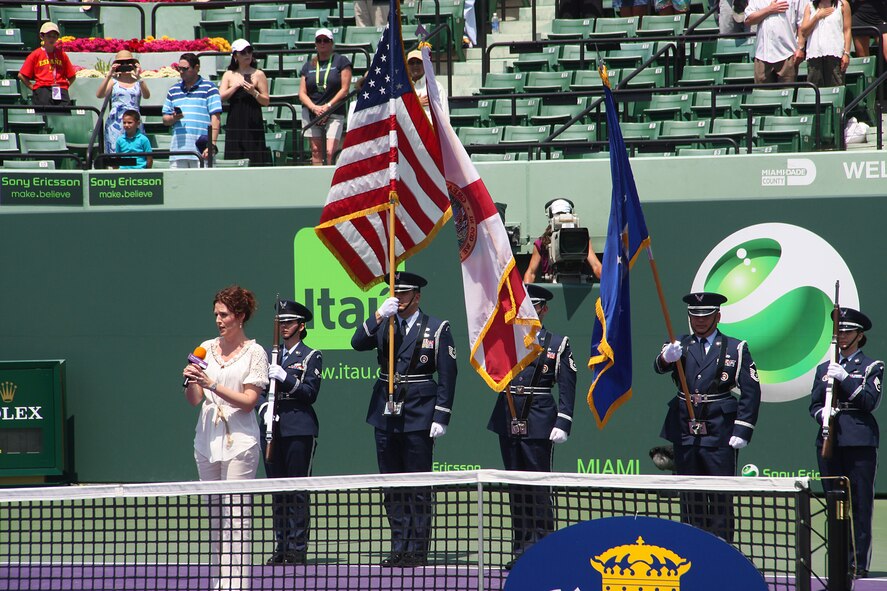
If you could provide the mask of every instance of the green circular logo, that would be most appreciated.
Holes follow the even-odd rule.
[[[840,281],[840,305],[859,308],[856,284],[844,260],[830,244],[817,235],[801,227],[780,223],[767,223],[744,228],[723,239],[703,261],[693,282],[692,291],[714,291],[727,297],[727,303],[721,308],[722,318],[719,328],[732,337],[747,341],[758,370],[764,402],[783,402],[809,395],[816,366],[826,359],[832,331],[831,315],[835,281]]]
[[[759,476],[759,470],[757,466],[753,464],[747,464],[742,467],[741,472],[741,476],[746,477],[755,477]]]

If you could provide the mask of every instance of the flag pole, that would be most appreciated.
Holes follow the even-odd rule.
[[[654,281],[666,326],[668,337],[670,343],[675,341],[675,336],[665,299],[656,263],[650,245],[646,249]],[[675,364],[677,371],[689,418],[691,421],[695,420],[695,413],[690,398],[689,389],[683,365],[679,359]]]
[[[396,120],[396,108],[394,94],[394,78],[392,74],[389,78],[389,92],[388,96],[389,116],[389,158],[390,164],[389,181],[390,185],[389,194],[388,224],[389,284],[389,297],[395,297],[395,225],[396,207],[398,199],[397,190],[397,178],[398,148],[396,142],[397,133]],[[396,406],[394,400],[395,374],[395,315],[389,316],[388,387],[387,409],[392,415],[396,415]],[[402,47],[395,48],[395,38],[400,39],[400,35],[395,33],[395,27],[391,25],[395,22],[400,23],[400,5],[398,0],[392,0],[392,7],[396,14],[396,20],[389,18],[388,36],[391,53],[396,50],[402,51]],[[391,65],[393,60],[388,60]]]
[[[389,222],[388,226],[389,250],[389,297],[394,297],[395,293],[394,289],[395,279],[395,257],[394,248],[395,226],[394,219],[396,211],[397,196],[396,191],[391,190],[389,194]],[[389,334],[388,369],[388,396],[387,405],[389,412],[393,414],[395,412],[394,395],[394,390],[395,374],[394,370],[395,344],[395,315],[389,316],[389,325],[388,330]]]

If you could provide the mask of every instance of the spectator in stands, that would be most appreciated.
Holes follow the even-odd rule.
[[[270,154],[265,143],[264,124],[261,107],[266,106],[270,103],[268,80],[264,72],[258,68],[251,45],[245,39],[237,39],[232,44],[232,58],[227,70],[223,75],[220,85],[221,100],[229,102],[228,118],[226,122],[225,149],[224,158],[229,159],[241,159],[248,158],[251,166],[267,166],[270,162]]]
[[[754,69],[755,83],[794,82],[797,76],[798,66],[804,58],[804,44],[799,38],[799,28],[803,17],[805,0],[750,0],[745,10],[745,22],[747,26],[758,25],[755,48]]]
[[[463,11],[464,33],[462,42],[464,47],[473,47],[477,45],[477,21],[475,9],[475,0],[465,0]]]
[[[186,380],[185,397],[191,405],[200,407],[194,442],[194,455],[200,479],[210,481],[255,479],[260,456],[259,431],[254,408],[261,394],[269,384],[269,363],[264,349],[253,340],[246,337],[243,326],[255,312],[256,300],[251,292],[235,284],[218,292],[214,297],[213,308],[219,337],[202,342],[201,347],[207,352],[204,369],[191,362],[182,370]],[[249,519],[251,502],[248,496],[228,495],[210,500],[212,530],[211,539],[214,589],[249,589],[250,531]]]
[[[843,86],[844,82],[844,73],[849,65],[851,42],[851,14],[848,0],[814,0],[804,8],[804,15],[800,30],[802,39],[806,39],[806,55],[808,63],[808,72],[807,81],[821,87]]]
[[[689,0],[654,0],[654,8],[657,14],[662,15],[674,15],[680,13],[687,13],[689,10]]]
[[[96,93],[97,98],[105,98],[110,91],[111,97],[110,105],[105,124],[105,152],[114,152],[117,141],[124,133],[124,129],[122,119],[125,112],[132,110],[139,111],[141,98],[150,98],[150,91],[145,82],[141,78],[141,68],[139,63],[129,51],[121,49],[116,55],[103,82],[99,87]]]
[[[141,131],[141,121],[139,111],[130,109],[125,111],[121,119],[124,132],[124,134],[117,138],[113,152],[120,154],[151,152],[152,150],[150,142],[145,134]],[[119,169],[137,169],[152,168],[154,159],[150,156],[135,156],[136,164],[130,165],[120,166]]]
[[[541,236],[533,243],[533,250],[530,261],[524,275],[524,283],[529,284],[539,281],[552,281],[554,269],[550,259],[549,248],[553,231],[553,227],[550,222]],[[570,214],[574,211],[572,201],[565,199],[554,199],[546,204],[546,209],[549,219],[560,214]],[[590,240],[588,246],[588,253],[586,261],[594,276],[599,279],[601,275],[602,265],[594,250]]]
[[[563,19],[599,18],[604,16],[603,5],[602,0],[561,0],[557,17]]]
[[[360,27],[385,27],[388,21],[389,9],[389,2],[385,0],[355,0],[353,5],[356,25]]]
[[[41,27],[39,33],[42,43],[42,47],[36,49],[28,55],[18,74],[18,78],[24,86],[33,92],[32,103],[36,106],[67,106],[71,104],[68,89],[75,79],[75,68],[65,52],[56,46],[60,35],[58,26],[51,22],[46,22]]]
[[[428,92],[426,84],[425,73],[421,50],[412,50],[407,57],[407,61],[409,73],[415,90],[421,104],[426,114],[430,119],[431,115],[430,112]],[[448,118],[449,114],[448,102],[446,92],[439,81],[435,81],[437,85],[441,102],[443,112]]]
[[[325,116],[305,132],[310,139],[312,165],[332,164],[340,140],[342,136],[346,106],[343,100],[349,92],[352,76],[352,65],[348,58],[334,52],[333,32],[326,28],[320,28],[315,35],[315,46],[318,53],[302,67],[299,97],[302,106],[302,120],[304,124],[319,116]],[[327,151],[324,160],[324,147]]]
[[[887,3],[883,0],[853,0],[851,8],[853,27],[875,27],[882,33],[881,46],[885,61],[887,58]],[[870,34],[861,34],[854,36],[855,56],[860,57],[869,56],[871,39]]]
[[[624,18],[631,17],[641,17],[648,14],[650,2],[652,0],[613,0],[613,9],[615,13]]]
[[[207,128],[211,126],[211,143],[202,154],[205,159],[210,149],[217,153],[216,143],[220,129],[221,98],[217,87],[211,81],[205,80],[199,75],[200,61],[194,53],[183,53],[180,58],[177,67],[182,79],[169,89],[162,110],[164,124],[172,127],[173,136],[170,151],[197,152],[196,141],[201,135],[207,135]],[[174,156],[170,158],[172,168],[195,168],[199,166],[198,158],[191,156]]]

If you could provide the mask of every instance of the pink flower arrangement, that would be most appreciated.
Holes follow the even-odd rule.
[[[114,53],[124,49],[135,53],[167,52],[230,51],[230,46],[226,40],[205,38],[192,40],[175,40],[164,37],[159,39],[149,37],[143,40],[133,39],[128,40],[105,38],[66,38],[60,41],[59,45],[65,52],[91,52]]]

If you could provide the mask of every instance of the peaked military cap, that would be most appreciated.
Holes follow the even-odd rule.
[[[294,320],[304,322],[310,322],[313,316],[310,310],[302,304],[289,300],[278,300],[275,308],[278,315],[279,320],[284,321]]]
[[[526,286],[531,302],[534,306],[545,303],[553,298],[552,292],[540,286],[533,284],[527,284]]]
[[[421,290],[421,288],[427,285],[427,280],[417,274],[404,271],[399,271],[395,273],[394,290],[395,293],[401,293],[416,290]],[[390,289],[386,286],[382,291],[382,295]]]
[[[870,319],[860,311],[850,308],[840,307],[839,330],[844,331],[855,330],[859,330],[864,332],[870,330],[872,326]]]
[[[683,301],[688,304],[688,314],[692,316],[707,316],[715,313],[720,310],[720,305],[726,302],[727,298],[720,294],[712,292],[698,292],[691,293],[683,297]]]

